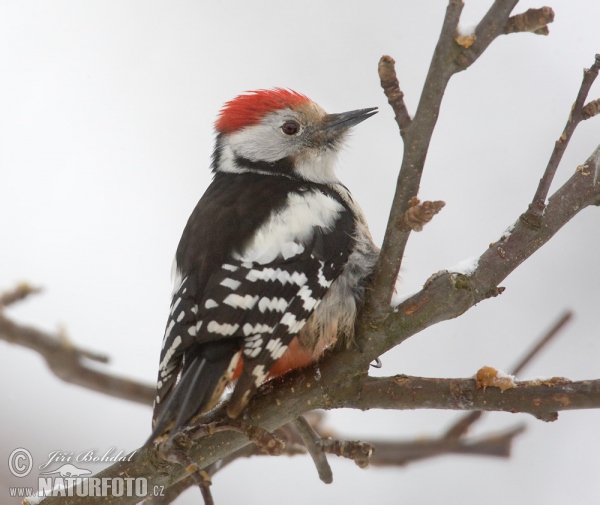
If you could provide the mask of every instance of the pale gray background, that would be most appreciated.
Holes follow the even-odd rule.
[[[111,371],[153,383],[169,301],[171,259],[188,216],[211,179],[208,167],[213,142],[212,123],[222,103],[247,89],[282,86],[303,92],[332,112],[379,105],[381,113],[358,127],[341,159],[339,174],[363,206],[377,242],[382,239],[402,151],[396,125],[378,84],[377,63],[382,54],[393,55],[410,112],[414,111],[445,11],[446,1],[296,2],[257,1],[2,1],[0,7],[0,193],[1,236],[0,287],[6,288],[23,279],[45,287],[45,294],[9,311],[18,320],[52,331],[63,323],[76,344],[111,354]],[[420,197],[446,200],[446,208],[423,233],[412,235],[402,273],[404,295],[416,291],[431,273],[481,253],[527,207],[579,87],[582,70],[600,50],[600,1],[552,0],[557,16],[549,37],[520,34],[500,38],[473,67],[450,82],[426,166]],[[358,469],[353,463],[332,458],[334,484],[322,485],[308,457],[241,460],[213,479],[216,503],[280,504],[327,503],[422,504],[591,504],[600,501],[600,411],[562,413],[557,423],[545,424],[525,415],[491,414],[477,429],[478,433],[526,422],[528,432],[518,439],[511,461],[448,456],[402,469]],[[574,379],[599,378],[599,209],[586,210],[505,281],[503,296],[480,304],[458,320],[436,325],[384,356],[382,373],[450,377],[471,376],[482,364],[507,369],[565,307],[576,310],[576,321],[521,377],[562,375]],[[49,373],[41,358],[26,350],[0,342],[2,434],[0,438],[0,501],[8,504],[5,486],[26,484],[8,474],[6,459],[14,447],[28,447],[40,465],[51,450],[135,449],[148,437],[150,409],[66,385]],[[330,413],[329,424],[348,437],[418,437],[441,433],[458,414],[450,412],[344,412]],[[600,142],[600,118],[581,124],[562,163],[553,188],[566,179]],[[473,25],[491,2],[471,0],[463,13],[463,25]],[[199,492],[194,488],[177,503],[199,503]],[[523,1],[517,10],[543,4]],[[589,98],[600,97],[598,83]]]

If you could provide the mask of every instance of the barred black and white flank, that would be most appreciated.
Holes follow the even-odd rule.
[[[378,254],[361,211],[346,188],[338,181],[333,170],[338,152],[349,129],[377,112],[374,108],[329,115],[307,97],[289,90],[275,89],[246,93],[225,104],[216,123],[217,136],[213,162],[214,180],[193,211],[177,249],[175,288],[161,353],[154,411],[152,440],[181,427],[216,405],[226,385],[238,378],[227,408],[230,417],[237,417],[264,379],[310,364],[341,337],[351,337],[358,305]]]

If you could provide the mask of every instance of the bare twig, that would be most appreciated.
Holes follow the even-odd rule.
[[[467,433],[471,426],[482,417],[483,413],[482,411],[472,411],[462,417],[452,425],[447,430],[443,437],[444,439],[453,440],[451,439],[457,440]]]
[[[586,120],[591,118],[599,114],[600,114],[600,99],[596,99],[587,103],[582,109],[581,114],[582,120]]]
[[[123,378],[88,367],[85,363],[85,359],[104,363],[108,362],[107,356],[77,347],[67,340],[64,334],[56,336],[51,335],[31,327],[15,323],[0,313],[0,339],[10,343],[26,347],[37,352],[42,356],[53,373],[58,377],[66,382],[74,384],[115,397],[147,405],[151,405],[154,398],[154,388],[129,379]]]
[[[457,55],[456,62],[459,66],[458,71],[465,70],[477,60],[495,39],[503,33],[510,14],[518,2],[518,0],[495,0],[474,31],[474,43]]]
[[[249,414],[256,420],[260,415],[260,422],[264,429],[275,429],[282,421],[289,422],[303,411],[312,407],[320,408],[329,406],[365,409],[376,408],[411,409],[433,408],[438,409],[465,410],[475,409],[489,411],[526,412],[546,421],[555,420],[557,411],[590,408],[600,408],[600,380],[571,382],[562,380],[519,382],[517,387],[501,393],[498,388],[490,387],[485,391],[476,388],[474,379],[435,379],[401,376],[382,378],[363,377],[357,381],[344,377],[341,383],[328,385],[326,395],[321,387],[306,387],[305,374],[299,373],[288,377],[270,390],[268,395],[258,393],[250,403]],[[97,474],[98,478],[109,478],[127,473],[130,478],[146,477],[149,488],[156,485],[170,486],[185,476],[185,471],[179,465],[157,464],[155,447],[143,447],[131,456],[131,460],[117,463]],[[205,467],[242,448],[250,443],[244,435],[230,431],[206,436],[194,443],[190,450],[190,456],[201,467]],[[55,496],[44,499],[43,505],[85,505],[88,497],[65,497]],[[136,504],[137,497],[107,497],[95,497],[95,505]],[[329,375],[331,366],[323,362],[320,367],[324,375]],[[226,418],[225,409],[217,409],[211,416]],[[336,396],[335,405],[330,403],[332,393]]]
[[[555,14],[552,8],[548,7],[544,7],[540,8],[529,8],[526,12],[512,16],[508,20],[503,33],[508,34],[518,32],[530,32],[541,35],[548,35],[549,33],[548,24],[553,22]]]
[[[370,459],[374,452],[374,448],[372,444],[360,441],[348,441],[329,438],[323,440],[323,449],[325,452],[349,459],[353,460],[358,467],[363,468],[367,468],[369,465]]]
[[[563,132],[559,139],[555,142],[555,146],[542,178],[541,179],[533,200],[528,209],[522,216],[523,220],[536,228],[540,226],[545,207],[545,202],[552,182],[563,155],[577,126],[582,119],[582,110],[589,91],[598,74],[600,66],[600,54],[597,54],[593,65],[588,69],[584,69],[584,76],[576,99]]]
[[[516,375],[521,372],[542,349],[544,347],[557,335],[572,318],[574,314],[570,311],[566,311],[556,322],[536,343],[530,350],[509,372],[512,375]]]
[[[302,415],[294,421],[292,423],[298,432],[304,443],[317,469],[320,480],[327,484],[331,483],[333,480],[333,476],[331,468],[327,460],[324,450],[324,444],[322,439]]]
[[[449,79],[457,70],[454,60],[456,47],[460,47],[453,42],[463,6],[462,0],[450,0],[447,9],[440,36],[436,47],[416,113],[412,121],[404,129],[404,140],[405,146],[402,164],[399,175],[392,207],[380,256],[374,271],[373,289],[366,294],[364,317],[370,320],[379,320],[390,310],[390,302],[410,231],[402,231],[397,224],[408,209],[410,200],[417,196],[424,165],[432,134],[437,121],[442,98]]]
[[[394,59],[390,56],[384,55],[380,60],[378,67],[381,85],[390,105],[395,113],[395,119],[402,135],[404,129],[409,126],[411,119],[404,101],[404,94],[400,89],[399,82],[396,75]]]
[[[521,425],[502,433],[488,435],[473,441],[467,441],[453,437],[443,437],[431,440],[422,440],[406,442],[383,442],[373,441],[376,450],[369,462],[374,466],[403,466],[411,462],[443,455],[454,454],[473,455],[509,458],[514,438],[526,429]]]
[[[410,201],[417,196],[430,142],[439,114],[442,98],[450,78],[456,73],[466,69],[481,55],[493,40],[502,34],[510,13],[519,0],[496,0],[476,28],[472,43],[460,45],[456,41],[457,27],[464,4],[461,0],[449,0],[440,36],[430,66],[415,116],[405,128],[401,127],[405,146],[402,164],[399,175],[392,207],[379,259],[374,270],[372,289],[367,292],[363,314],[365,324],[372,324],[383,319],[390,308],[390,302],[401,265],[404,252],[411,230],[400,229],[397,225],[410,207]]]
[[[3,307],[7,307],[19,301],[21,301],[33,294],[39,294],[42,290],[41,288],[32,286],[27,283],[20,283],[11,290],[3,292],[0,296],[0,311]]]
[[[512,375],[516,375],[522,371],[531,361],[564,327],[573,316],[572,311],[566,311],[559,319],[537,342],[531,349],[509,372]],[[474,423],[482,417],[483,412],[479,411],[473,411],[461,418],[446,431],[445,438],[452,439],[458,439],[467,432]]]

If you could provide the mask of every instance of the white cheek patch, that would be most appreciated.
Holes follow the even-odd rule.
[[[298,149],[295,138],[287,136],[281,131],[281,125],[288,119],[295,117],[296,113],[290,109],[282,109],[267,115],[260,123],[246,127],[228,135],[226,139],[228,146],[235,155],[254,161],[274,162],[290,155]]]

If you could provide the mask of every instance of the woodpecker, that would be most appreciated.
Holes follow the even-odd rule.
[[[239,416],[256,390],[265,380],[311,364],[340,339],[352,339],[356,315],[379,252],[372,239],[364,215],[346,187],[335,177],[334,164],[350,128],[377,113],[376,107],[330,115],[304,95],[285,88],[249,91],[224,104],[215,123],[216,139],[212,162],[213,180],[189,218],[176,252],[174,292],[160,356],[151,441],[176,430],[216,406],[227,385],[237,379],[226,410],[230,418]]]

